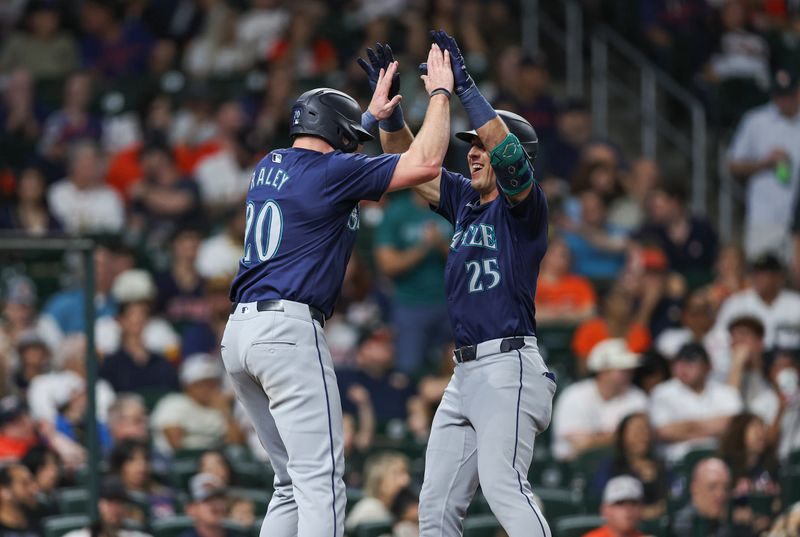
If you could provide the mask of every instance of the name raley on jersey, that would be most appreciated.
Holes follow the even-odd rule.
[[[254,171],[251,180],[249,189],[251,190],[257,186],[271,186],[280,191],[282,187],[291,177],[282,169],[271,166],[268,171],[263,167],[258,170],[258,178],[256,178],[256,171]],[[282,155],[278,153],[273,153],[271,157],[272,162],[279,164],[282,162]]]

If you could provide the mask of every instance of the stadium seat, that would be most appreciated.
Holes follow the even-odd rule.
[[[185,531],[193,527],[193,523],[191,518],[187,516],[179,516],[175,517],[171,517],[154,521],[151,525],[151,528],[153,537],[177,537]]]
[[[605,520],[601,517],[596,515],[578,515],[576,516],[570,516],[557,519],[555,525],[554,537],[581,537],[586,533],[603,525]]]
[[[233,482],[241,487],[252,488],[257,488],[272,491],[274,482],[274,472],[269,464],[263,461],[259,461],[250,459],[230,460],[233,473]]]
[[[468,517],[492,513],[488,503],[480,488],[476,492],[467,510],[467,518]]]
[[[781,487],[783,503],[784,506],[788,506],[800,501],[800,465],[794,465],[783,468],[781,472]]]
[[[199,461],[197,457],[190,457],[186,458],[176,458],[174,459],[170,469],[169,479],[173,487],[177,490],[181,491],[188,490],[188,484],[191,477],[197,473]]]
[[[553,488],[539,487],[533,491],[539,498],[544,507],[544,514],[549,520],[553,520],[568,516],[576,515],[585,512],[582,495],[580,491],[564,488]]]
[[[670,537],[669,533],[670,529],[670,521],[668,516],[664,516],[659,518],[642,522],[639,526],[639,530],[646,535],[651,535],[655,537]]]
[[[364,497],[364,493],[362,489],[349,487],[346,490],[346,497],[347,501],[346,508],[346,512],[349,513],[353,506]]]
[[[570,485],[571,475],[570,464],[547,457],[540,460],[534,459],[529,470],[528,479],[534,488],[534,492],[538,491],[537,487],[564,487]],[[537,452],[543,448],[536,446],[534,452],[535,458]],[[540,442],[541,435],[537,438],[537,442]]]
[[[494,537],[497,532],[501,527],[494,514],[484,514],[466,517],[463,524],[463,537]]]
[[[84,514],[88,511],[89,499],[89,493],[87,489],[81,488],[63,488],[55,491],[57,505],[61,514]]]
[[[255,507],[255,513],[257,517],[263,517],[266,513],[268,505],[272,495],[270,492],[263,489],[259,489],[236,487],[232,487],[228,489],[228,496],[231,498],[237,497],[247,499],[253,502]]]
[[[570,465],[572,472],[572,482],[575,487],[584,490],[592,481],[595,474],[603,461],[612,456],[613,450],[609,447],[603,447],[584,452],[577,457]]]
[[[44,537],[60,537],[71,531],[80,529],[89,525],[90,521],[89,517],[85,514],[70,514],[68,515],[62,515],[45,518],[42,523],[43,533]]]
[[[392,536],[392,522],[374,522],[372,523],[364,523],[357,526],[353,532],[354,537],[375,537]]]

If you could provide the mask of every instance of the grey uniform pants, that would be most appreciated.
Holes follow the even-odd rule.
[[[500,339],[479,344],[476,360],[458,364],[435,415],[427,449],[424,480],[420,501],[420,537],[452,537],[462,535],[462,520],[479,483],[491,509],[510,537],[551,537],[551,532],[534,499],[527,477],[536,435],[549,426],[556,383],[545,375],[548,371],[537,348],[535,337],[526,337],[524,348],[507,352],[500,352]]]
[[[342,412],[334,369],[323,331],[317,322],[312,320],[307,305],[284,300],[284,312],[257,312],[255,303],[239,304],[230,317],[222,341],[222,355],[225,367],[232,380],[236,393],[252,420],[260,440],[269,455],[275,474],[274,491],[261,531],[261,537],[342,537],[345,506]]]

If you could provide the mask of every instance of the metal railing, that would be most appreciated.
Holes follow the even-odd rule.
[[[86,414],[86,437],[89,502],[89,515],[92,522],[96,522],[98,518],[97,503],[99,483],[99,476],[98,472],[100,456],[97,427],[96,404],[97,363],[95,341],[95,271],[94,258],[95,244],[91,239],[68,237],[33,237],[25,235],[0,233],[0,254],[6,252],[23,256],[43,252],[79,252],[82,258],[85,278],[83,282],[84,306],[84,319],[86,326],[86,354],[85,358],[87,407]],[[0,255],[1,260],[6,256]]]
[[[591,40],[593,128],[598,135],[607,137],[609,130],[608,117],[609,87],[612,76],[609,70],[609,51],[613,50],[639,73],[639,136],[642,155],[656,159],[658,143],[661,139],[670,142],[690,163],[692,186],[692,205],[695,210],[707,209],[708,193],[707,160],[707,128],[705,108],[700,100],[686,90],[665,72],[654,65],[645,55],[607,26],[601,26],[593,32]],[[671,123],[660,114],[658,108],[659,101],[658,96],[659,91],[669,96],[685,108],[690,118],[688,135],[679,127]]]

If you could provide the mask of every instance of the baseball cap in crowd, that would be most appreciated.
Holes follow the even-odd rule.
[[[0,426],[3,426],[14,421],[27,412],[27,407],[22,399],[15,395],[11,395],[0,399]]]
[[[773,253],[765,253],[756,258],[751,265],[751,271],[758,271],[781,272],[784,268],[782,263],[778,256]]]
[[[152,277],[147,271],[140,269],[130,269],[123,272],[116,277],[112,285],[111,294],[115,301],[119,304],[144,301],[150,301],[154,299],[156,295],[156,288]]]
[[[10,303],[29,306],[35,305],[37,298],[37,294],[35,286],[31,280],[24,276],[15,276],[7,279],[4,297],[5,302]]]
[[[609,480],[604,489],[602,503],[610,505],[626,501],[636,501],[641,502],[644,496],[642,483],[634,477],[627,475],[620,475]]]
[[[29,329],[22,333],[17,343],[17,352],[22,353],[29,348],[34,347],[40,347],[49,353],[49,347],[45,341],[37,331],[32,329]]]
[[[629,350],[626,341],[621,338],[611,338],[600,342],[595,345],[590,352],[587,362],[587,366],[590,371],[595,372],[617,369],[633,369],[639,365],[639,355]]]
[[[201,473],[192,477],[189,483],[189,491],[192,502],[202,502],[219,497],[224,497],[227,491],[224,484],[218,476],[208,473]]]
[[[122,481],[118,476],[106,476],[101,482],[99,490],[99,497],[105,500],[132,503],[132,499],[128,494]]]
[[[186,386],[199,381],[209,379],[221,379],[223,372],[219,362],[210,355],[201,353],[197,353],[189,356],[182,362],[180,373],[180,380],[182,385]]]
[[[783,69],[779,69],[773,75],[770,89],[772,94],[778,96],[791,94],[797,90],[798,86],[798,80],[792,72],[791,70]]]
[[[705,363],[710,364],[710,359],[708,354],[703,345],[695,342],[691,342],[684,345],[680,348],[674,358],[674,360],[695,361],[704,361]]]

